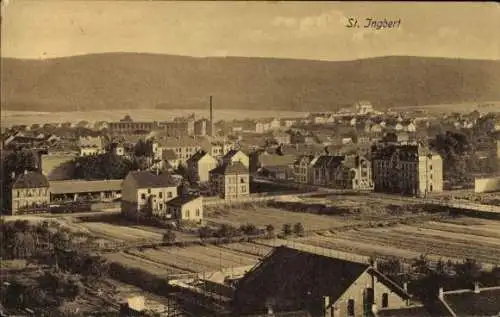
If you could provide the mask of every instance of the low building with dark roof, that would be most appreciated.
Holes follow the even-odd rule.
[[[121,192],[123,180],[119,179],[117,180],[72,180],[50,181],[50,200],[52,204],[65,203],[72,201],[82,201],[91,202],[112,201],[121,197]]]
[[[203,219],[203,200],[201,196],[187,195],[181,195],[167,202],[167,218],[173,219],[177,221],[192,221],[197,223],[201,223]]]
[[[122,184],[122,213],[128,216],[133,216],[137,217],[146,216],[156,216],[166,218],[167,210],[166,203],[178,196],[177,183],[169,173],[153,173],[149,171],[133,171],[128,174]]]
[[[232,304],[234,314],[239,316],[262,313],[271,310],[276,313],[306,311],[312,316],[371,316],[379,309],[388,309],[403,308],[412,305],[412,298],[406,291],[377,270],[375,266],[367,264],[353,262],[318,254],[301,251],[287,247],[283,246],[277,248],[252,269],[241,279],[237,282]]]
[[[250,182],[249,169],[240,162],[231,162],[228,164],[223,164],[210,171],[210,184],[213,191],[219,196],[225,199],[234,199],[242,197],[248,197],[250,193],[249,182]]]
[[[33,171],[26,171],[18,176],[14,176],[15,181],[14,181],[11,188],[11,214],[30,213],[35,212],[48,211],[50,200],[50,185],[46,176],[39,172]]]
[[[457,317],[496,317],[500,315],[500,286],[482,288],[476,283],[473,289],[468,289],[447,291],[439,290],[439,299],[446,313],[444,317],[450,316]]]

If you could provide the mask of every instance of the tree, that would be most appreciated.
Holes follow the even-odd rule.
[[[152,157],[153,155],[153,145],[151,140],[148,140],[144,141],[143,139],[139,139],[137,143],[135,144],[134,151],[135,156],[142,157]]]
[[[284,236],[288,236],[292,234],[292,228],[290,224],[286,223],[287,224],[284,224],[282,228],[282,232]]]
[[[241,225],[240,227],[240,231],[244,233],[246,235],[255,235],[259,233],[259,231],[255,225],[251,224],[247,224],[245,225]]]
[[[201,239],[207,238],[209,237],[213,237],[214,233],[212,229],[211,228],[207,226],[203,226],[198,229],[198,233]]]
[[[293,233],[298,236],[303,236],[304,234],[304,229],[303,225],[299,222],[295,224],[293,228]]]
[[[469,285],[474,283],[478,281],[479,276],[481,275],[481,271],[482,267],[475,259],[467,259],[462,263],[457,263],[454,268],[457,276],[460,280]]]
[[[169,229],[163,235],[163,242],[167,243],[171,243],[175,242],[176,238],[176,235],[174,231]]]
[[[429,264],[428,260],[426,256],[422,254],[421,256],[413,260],[412,267],[414,269],[415,273],[426,275],[430,272]]]
[[[138,166],[137,162],[121,156],[118,156],[112,153],[107,153],[103,154],[77,157],[72,162],[74,169],[74,178],[81,179],[95,180],[114,179],[124,179],[130,171],[137,170]]]
[[[275,229],[273,225],[271,224],[269,224],[266,226],[266,230],[268,237],[273,238],[275,234]]]

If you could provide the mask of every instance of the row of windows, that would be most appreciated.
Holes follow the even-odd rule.
[[[172,192],[167,192],[167,198],[172,198],[173,196]],[[144,200],[146,199],[146,194],[142,193],[141,195],[141,199]],[[158,196],[161,200],[163,197],[163,192],[159,192]],[[151,189],[148,189],[148,194],[151,194]]]
[[[48,193],[48,188],[39,188],[37,189],[29,189],[25,191],[19,190],[17,190],[16,195],[17,198],[22,197],[31,197],[36,196],[47,195]]]
[[[236,180],[234,177],[228,177],[227,180],[228,184],[231,184],[236,183],[237,178]],[[243,184],[247,182],[247,178],[245,177],[240,177],[239,182],[239,183]]]
[[[229,187],[228,188],[228,192],[231,193],[237,192],[237,187],[231,187],[233,186]],[[242,193],[246,193],[247,191],[247,187],[248,186],[245,185],[241,186],[240,191]]]
[[[353,299],[349,299],[347,305],[347,314],[349,317],[354,316],[355,316],[355,300]],[[389,297],[388,293],[383,293],[382,296],[382,302],[381,304],[382,308],[388,308],[389,304]]]

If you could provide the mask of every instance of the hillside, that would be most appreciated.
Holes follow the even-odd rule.
[[[340,62],[235,57],[221,58],[199,58],[164,55],[121,53],[108,53],[44,60],[22,60],[2,58],[2,108],[10,110],[63,111],[78,109],[82,110],[148,108],[193,108],[206,107],[208,96],[213,94],[217,108],[236,109],[268,109],[301,111],[308,110],[333,110],[360,99],[369,100],[378,108],[476,101],[500,100],[500,61],[491,61],[410,57],[386,57]]]

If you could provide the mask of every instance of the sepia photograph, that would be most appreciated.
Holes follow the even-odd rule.
[[[299,1],[1,0],[0,93],[0,317],[404,317],[500,317],[500,3],[492,2]]]

